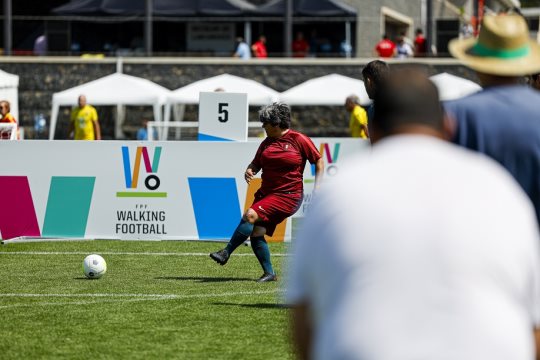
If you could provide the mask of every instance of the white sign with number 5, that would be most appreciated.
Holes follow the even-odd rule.
[[[247,141],[248,129],[248,105],[247,94],[243,93],[209,92],[201,92],[199,98],[199,126],[198,141]]]

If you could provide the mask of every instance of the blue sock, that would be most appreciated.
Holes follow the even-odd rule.
[[[250,236],[252,231],[253,231],[254,225],[242,219],[237,227],[225,249],[230,254],[239,246],[246,241],[249,236]]]
[[[271,262],[269,248],[265,239],[263,235],[259,237],[251,237],[250,242],[251,240],[251,246],[253,250],[265,273],[274,274]]]

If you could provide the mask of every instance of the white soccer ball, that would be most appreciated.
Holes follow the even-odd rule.
[[[95,254],[91,254],[86,257],[83,262],[83,271],[86,277],[90,279],[98,279],[102,277],[106,273],[107,269],[106,261],[99,255]]]

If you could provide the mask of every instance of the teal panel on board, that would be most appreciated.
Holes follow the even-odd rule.
[[[89,213],[95,180],[95,177],[52,177],[50,187],[48,199],[42,234],[45,237],[84,237]]]

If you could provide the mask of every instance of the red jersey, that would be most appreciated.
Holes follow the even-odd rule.
[[[293,57],[306,57],[307,53],[309,49],[309,45],[305,40],[301,39],[299,40],[295,40],[292,44]]]
[[[415,38],[415,42],[414,40],[416,54],[420,54],[421,55],[426,54],[426,40],[424,36],[423,35],[419,35]]]
[[[396,47],[395,43],[388,39],[383,39],[377,44],[375,49],[379,55],[381,57],[386,58],[393,57]]]
[[[312,164],[316,163],[321,157],[321,155],[311,140],[306,135],[290,129],[288,132],[279,138],[266,138],[260,145],[252,162],[257,168],[262,169],[262,183],[261,188],[257,191],[266,196],[271,193],[294,193],[301,194],[303,191],[303,174],[306,161],[308,161]]]
[[[265,44],[261,41],[257,41],[252,45],[252,49],[254,53],[254,56],[258,58],[267,58],[267,52]]]

